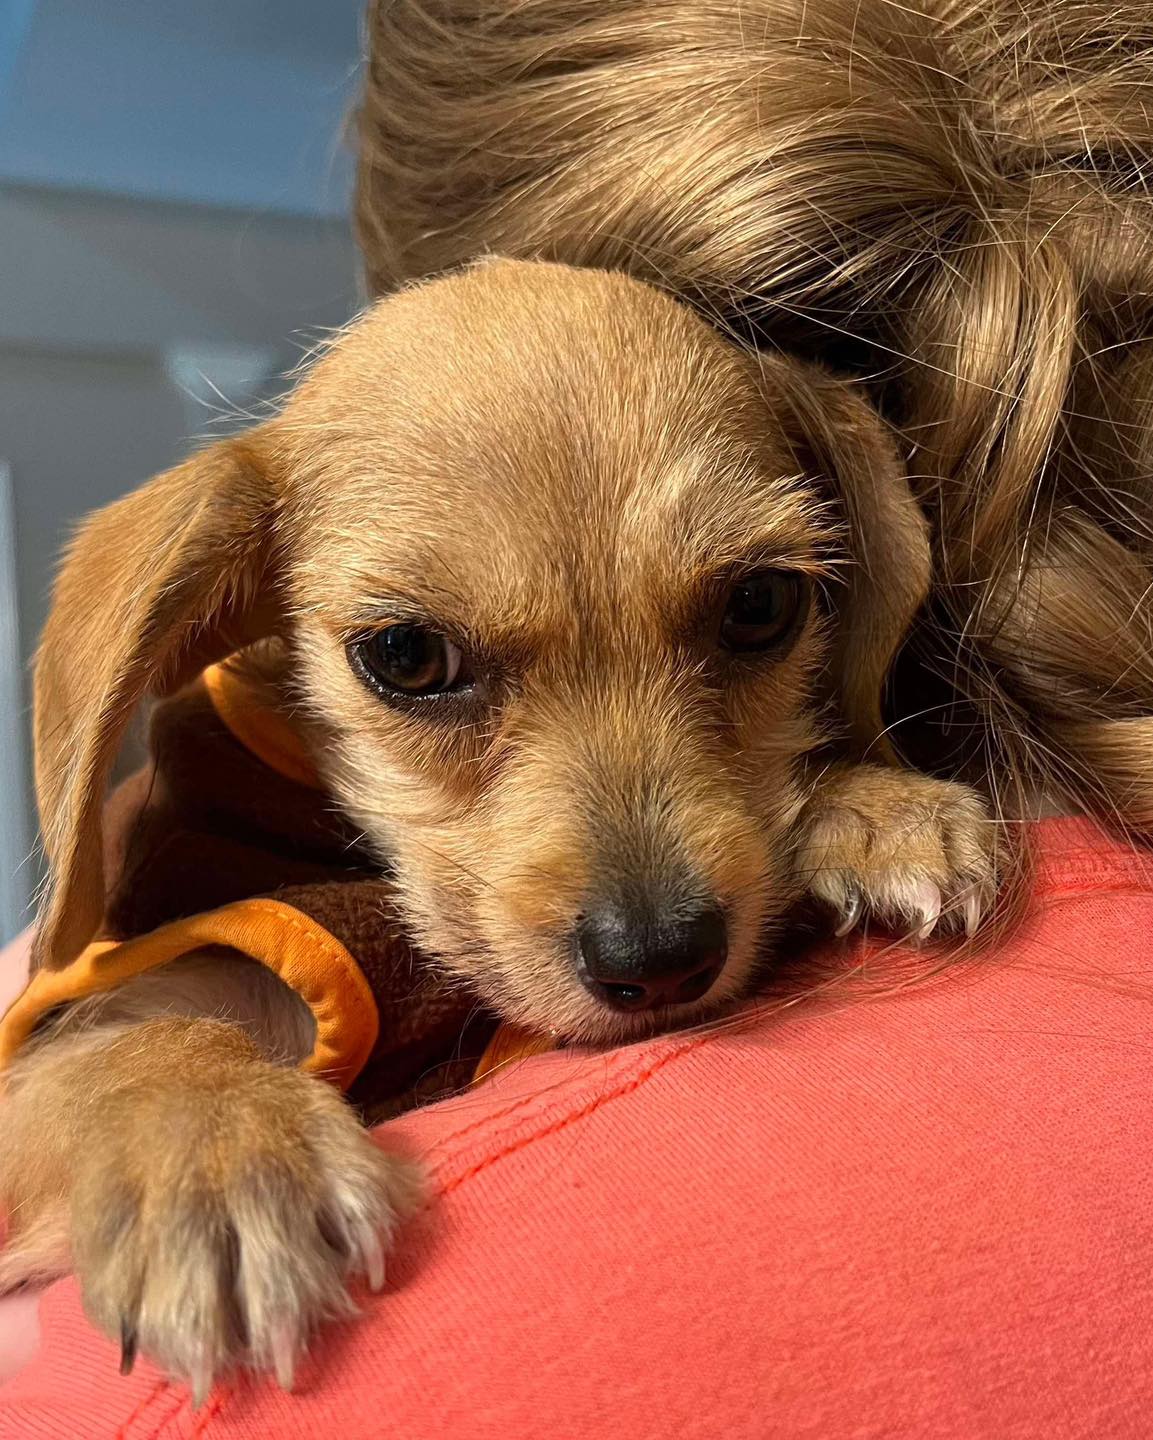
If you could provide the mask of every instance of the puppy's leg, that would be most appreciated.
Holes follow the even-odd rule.
[[[997,884],[997,829],[981,796],[972,788],[910,771],[867,765],[832,765],[818,775],[798,833],[797,864],[799,881],[838,916],[837,934],[845,934],[870,914],[891,928],[924,940],[939,927],[974,934],[995,899]]]
[[[410,1167],[381,1153],[331,1085],[265,1058],[255,1037],[235,1022],[172,1016],[131,1023],[100,1023],[46,1040],[15,1068],[5,1102],[0,1184],[13,1226],[8,1282],[49,1265],[67,1243],[90,1319],[122,1344],[125,1367],[139,1346],[173,1374],[190,1380],[199,1400],[216,1376],[238,1362],[273,1370],[282,1384],[290,1385],[297,1356],[318,1322],[351,1311],[346,1284],[359,1272],[377,1289],[383,1280],[383,1252],[399,1217],[414,1201],[418,1185]]]

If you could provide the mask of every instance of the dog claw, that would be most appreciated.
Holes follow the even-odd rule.
[[[881,913],[891,920],[903,914],[907,925],[906,943],[916,946],[928,942],[940,926],[945,908],[945,898],[939,885],[927,880],[915,881],[904,880],[897,904],[880,902]],[[990,899],[988,891],[979,884],[974,884],[948,898],[948,911],[950,918],[961,915],[965,936],[972,938],[980,928]],[[849,889],[841,903],[840,916],[833,934],[842,939],[860,924],[868,908],[864,892],[856,887]]]
[[[377,1235],[372,1235],[364,1246],[363,1264],[369,1288],[374,1294],[384,1289],[386,1274],[383,1248]]]
[[[323,1212],[318,1216],[318,1227],[324,1240],[336,1254],[347,1262],[353,1254],[353,1245],[342,1223],[335,1214]]]
[[[274,1372],[279,1386],[284,1392],[292,1392],[295,1379],[296,1348],[294,1334],[290,1327],[280,1327],[271,1340],[271,1354]]]
[[[134,1323],[125,1318],[121,1322],[121,1354],[119,1372],[122,1376],[130,1375],[134,1367],[137,1355],[138,1343],[138,1336]]]
[[[938,923],[941,911],[941,893],[937,886],[929,882],[921,882],[914,887],[910,895],[911,903],[909,908],[913,915],[919,917],[920,922],[913,931],[912,938],[916,944],[924,943],[930,938]]]
[[[844,911],[834,933],[837,938],[841,938],[845,936],[857,926],[863,912],[864,904],[862,895],[859,890],[854,889],[850,894],[845,906]]]
[[[202,1355],[193,1366],[189,1378],[189,1382],[192,1398],[192,1409],[198,1410],[208,1397],[213,1383],[213,1368],[206,1355]]]

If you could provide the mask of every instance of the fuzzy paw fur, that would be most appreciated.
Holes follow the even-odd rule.
[[[132,1086],[104,1100],[103,1146],[78,1165],[72,1199],[72,1252],[88,1316],[122,1345],[122,1370],[130,1370],[138,1347],[175,1376],[189,1380],[198,1404],[217,1377],[238,1363],[274,1373],[282,1386],[290,1387],[298,1357],[319,1322],[353,1312],[347,1284],[358,1273],[376,1290],[384,1283],[384,1253],[398,1219],[413,1203],[419,1186],[412,1168],[380,1151],[339,1096],[321,1082],[294,1071],[254,1064],[229,1087],[184,1085],[149,1095]]]
[[[922,942],[939,930],[974,934],[993,905],[997,890],[996,827],[981,796],[969,787],[908,771],[863,765],[841,770],[824,780],[811,804],[797,854],[798,875],[809,892],[833,911],[837,935],[844,935],[871,916],[893,931]]]

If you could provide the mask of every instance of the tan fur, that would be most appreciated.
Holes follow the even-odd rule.
[[[54,880],[37,948],[41,964],[66,965],[101,916],[99,811],[107,770],[134,704],[238,644],[264,637],[268,678],[303,717],[332,792],[395,870],[398,905],[415,939],[505,1015],[580,1040],[614,1041],[714,1014],[752,988],[766,947],[805,888],[843,905],[857,895],[889,919],[923,930],[927,916],[906,902],[908,874],[924,872],[949,900],[993,888],[981,802],[965,788],[887,767],[880,699],[888,668],[930,581],[927,536],[885,425],[852,389],[795,360],[743,355],[683,306],[622,275],[502,261],[385,300],[333,343],[277,418],[188,462],[89,521],[66,561],[37,669],[38,783]],[[9,1101],[3,1185],[25,1245],[59,1249],[63,1216],[89,1312],[106,1329],[139,1341],[200,1389],[234,1358],[290,1376],[292,1357],[314,1324],[338,1307],[349,1270],[377,1267],[369,1231],[390,1224],[409,1172],[377,1155],[323,1084],[272,1064],[242,1024],[244,1001],[209,976],[200,1004],[171,977],[97,1007],[97,1023],[43,1041],[24,1063]],[[728,962],[704,1001],[640,1015],[609,1012],[577,979],[573,927],[613,878],[663,897],[687,877],[727,914]],[[359,633],[417,613],[484,657],[485,684],[456,719],[390,708],[353,674],[345,648]],[[733,657],[717,643],[725,587],[747,565],[786,567],[811,577],[817,591],[795,644],[783,656]],[[140,1019],[141,1002],[170,1018]],[[38,1128],[52,1144],[33,1154]]]
[[[796,871],[807,879],[808,889],[838,916],[837,934],[845,933],[868,914],[917,940],[926,940],[940,927],[974,934],[993,905],[998,881],[998,835],[986,805],[974,791],[954,783],[871,766],[831,765],[816,778],[810,823],[802,826]]]
[[[82,1040],[47,1045],[18,1068],[7,1104],[1,1178],[6,1195],[17,1194],[18,1253],[32,1277],[47,1268],[30,1246],[58,1245],[66,1233],[90,1318],[120,1340],[129,1365],[138,1343],[176,1374],[189,1377],[200,1399],[214,1376],[241,1351],[289,1385],[297,1354],[320,1318],[347,1313],[346,1279],[359,1270],[378,1288],[383,1280],[383,1249],[399,1215],[412,1205],[415,1180],[405,1166],[379,1152],[335,1091],[300,1072],[266,1063],[240,1026],[209,1020],[157,1020],[90,1031]],[[24,1279],[8,1263],[7,1279]]]
[[[98,994],[71,1006],[51,1027],[54,1039],[102,1025],[126,1025],[162,1016],[200,1017],[230,1021],[243,1027],[261,1055],[280,1064],[298,1065],[313,1052],[317,1021],[301,997],[289,989],[273,971],[232,951],[206,948],[129,980],[111,991]]]

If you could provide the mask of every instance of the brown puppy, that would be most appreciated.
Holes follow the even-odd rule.
[[[790,360],[742,355],[682,306],[622,275],[496,262],[383,301],[334,343],[277,418],[184,464],[103,512],[84,528],[63,571],[37,669],[38,784],[53,878],[38,943],[41,964],[65,965],[94,934],[103,910],[99,808],[120,733],[142,696],[175,688],[209,661],[262,636],[280,637],[280,682],[306,714],[310,743],[332,793],[389,864],[409,933],[505,1015],[579,1041],[616,1042],[710,1016],[749,992],[774,931],[806,888],[834,906],[844,929],[866,912],[926,934],[938,920],[972,930],[993,893],[993,825],[973,792],[889,765],[879,703],[890,660],[929,583],[926,531],[883,425],[850,389]],[[342,1308],[351,1271],[381,1277],[381,1244],[413,1191],[410,1172],[380,1154],[330,1089],[292,1069],[292,1002],[227,958],[206,956],[177,985],[133,984],[39,1044],[20,1065],[8,1099],[1,1175],[18,1234],[9,1279],[73,1258],[92,1318],[204,1389],[232,1361],[273,1367],[284,1383],[312,1326]]]

